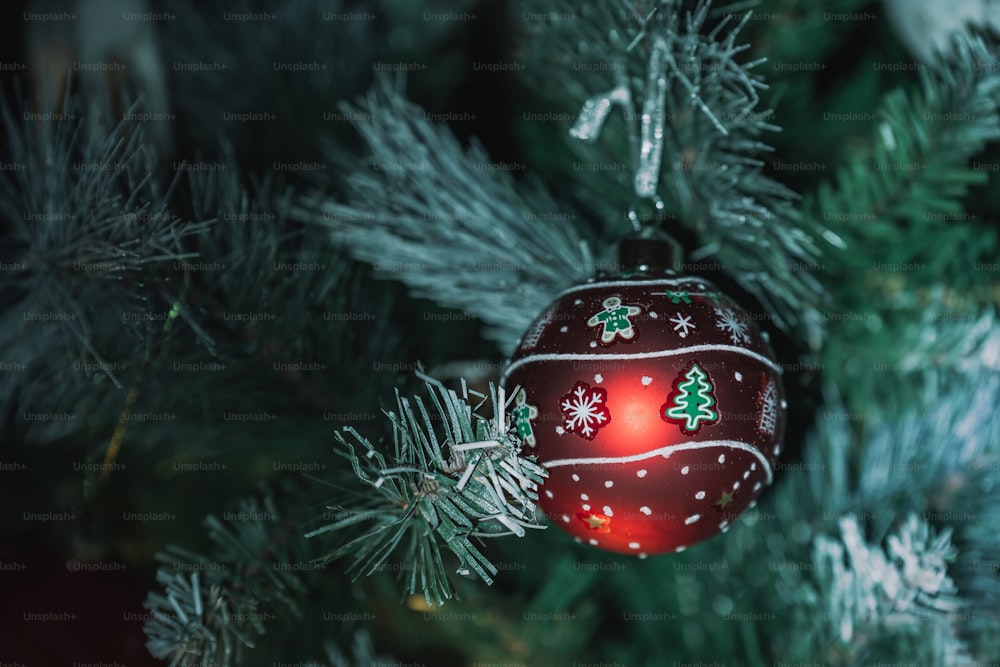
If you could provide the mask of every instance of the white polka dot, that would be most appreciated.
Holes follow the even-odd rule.
[[[643,376],[641,379],[641,383],[643,386],[647,386],[651,384],[653,380],[653,378],[649,376]]]
[[[566,333],[568,330],[568,326],[563,326],[558,330],[562,333]]]
[[[581,299],[578,299],[574,300],[574,305],[580,305],[583,303]]]
[[[606,505],[603,508],[604,514],[609,517],[611,517],[614,515],[611,507]]]
[[[549,490],[545,490],[545,496],[551,499],[555,497],[554,496],[553,492]]]
[[[776,444],[773,451],[774,451],[775,456],[780,454],[782,449],[780,444]]]
[[[681,470],[681,474],[683,475],[687,475],[688,474],[690,470],[689,466],[684,466]]]
[[[582,538],[578,537],[574,537],[574,541],[578,543],[582,543],[583,542]]]
[[[787,407],[787,402],[784,398],[780,401],[780,405],[782,409],[788,408]]]
[[[596,348],[598,344],[597,343],[596,341],[591,341],[589,345],[592,348]]]
[[[585,503],[585,504],[582,505],[582,509],[586,511],[588,511],[592,508],[591,507],[590,505]]]
[[[640,559],[645,559],[648,557],[646,553],[640,553],[636,556]]]
[[[753,488],[753,492],[755,492],[759,491],[762,487],[762,483],[758,481],[754,484]]]
[[[737,382],[742,382],[743,378],[743,374],[737,371],[733,374]]]
[[[743,473],[743,479],[746,480],[750,475],[750,471],[748,470]]]
[[[571,475],[571,479],[576,482],[578,482],[580,479],[578,474],[574,473]]]
[[[594,378],[594,382],[599,384],[603,382],[603,375],[598,373],[599,374],[595,374]]]
[[[640,507],[640,512],[645,515],[651,515],[652,511],[651,510],[648,506],[644,506]]]
[[[718,458],[718,463],[722,464],[725,463],[725,454],[720,454],[720,456]]]
[[[580,497],[582,500],[589,500],[589,498],[588,494],[584,493],[582,493],[581,492]]]
[[[756,507],[757,505],[758,504],[756,499],[754,500],[752,500],[748,505],[748,509],[752,509]]]
[[[690,516],[685,519],[685,525],[690,525],[698,521],[701,517],[699,514],[695,514]]]
[[[764,341],[765,342],[769,342],[769,334],[766,330],[761,332],[761,337]]]
[[[740,483],[741,482],[737,481],[733,483],[733,489],[735,490],[740,488]]]
[[[751,462],[750,469],[751,471],[755,471],[757,467],[755,462],[753,462],[752,464]]]
[[[650,318],[655,319],[659,318],[658,317],[658,313],[654,311],[650,311],[649,314]]]
[[[565,432],[564,428],[561,426],[556,426],[555,428],[555,432],[559,435],[563,435]]]
[[[636,550],[640,548],[642,548],[641,547],[640,543],[636,542],[630,542],[628,546],[629,546],[630,549],[634,549]]]
[[[719,524],[719,528],[722,532],[726,532],[729,528],[729,522],[728,520],[724,520]]]
[[[648,471],[644,469],[642,469],[636,472],[638,478],[644,478],[648,473]]]
[[[686,544],[675,548],[675,553],[679,553],[684,552],[687,548]]]
[[[700,500],[704,499],[706,495],[706,491],[700,491],[696,493],[695,498],[699,500]]]
[[[588,540],[589,544],[590,544],[595,546],[599,544],[598,540],[595,538],[591,538]]]
[[[562,515],[561,519],[562,517],[563,522],[568,523],[570,523],[570,517],[567,515]]]
[[[615,483],[611,480],[606,480],[604,483],[605,487],[608,488],[612,488],[614,484]]]

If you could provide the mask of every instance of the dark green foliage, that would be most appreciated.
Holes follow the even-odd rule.
[[[272,619],[278,618],[278,612],[302,616],[301,601],[305,594],[305,587],[298,574],[309,561],[296,521],[280,514],[272,497],[267,497],[247,500],[224,519],[209,515],[204,522],[214,546],[211,556],[202,556],[174,546],[158,558],[165,564],[157,572],[157,582],[165,588],[162,593],[151,593],[145,604],[153,616],[145,625],[148,648],[155,657],[169,659],[171,664],[217,664],[225,666],[243,664],[247,650],[255,647]]]
[[[0,172],[0,219],[4,232],[3,261],[9,268],[0,273],[0,291],[6,324],[0,332],[0,345],[25,371],[0,377],[0,405],[7,416],[21,405],[38,412],[59,412],[69,407],[108,419],[116,414],[113,394],[134,382],[165,335],[166,320],[180,292],[168,282],[172,264],[194,257],[185,243],[208,228],[208,222],[184,222],[170,208],[170,193],[177,182],[156,178],[156,156],[145,146],[142,128],[135,122],[113,123],[106,115],[86,117],[71,98],[61,112],[5,103],[3,113],[10,163],[17,167]],[[71,420],[28,421],[24,438],[42,442],[88,426]],[[32,114],[63,113],[65,120],[51,122],[28,120]]]
[[[715,3],[692,1],[412,3],[296,0],[274,9],[275,21],[225,23],[222,4],[184,3],[176,21],[159,27],[165,63],[226,63],[224,71],[168,74],[178,117],[176,156],[157,154],[142,123],[104,118],[69,94],[64,121],[27,120],[30,104],[5,103],[0,181],[0,415],[13,508],[2,522],[6,534],[23,534],[22,508],[80,512],[70,531],[51,522],[34,532],[62,549],[122,560],[146,576],[149,650],[174,664],[247,665],[309,660],[332,667],[390,662],[436,664],[796,664],[989,664],[1000,651],[1000,474],[998,270],[1000,51],[987,33],[959,38],[944,61],[898,73],[872,66],[909,60],[874,1]],[[544,476],[507,432],[502,399],[487,389],[526,326],[558,291],[610,266],[610,247],[632,228],[629,211],[677,236],[695,266],[709,265],[770,327],[794,414],[775,485],[725,533],[683,553],[641,560],[590,550],[557,530],[535,530],[535,487]],[[668,75],[660,210],[635,196],[636,131],[657,38]],[[630,108],[615,107],[594,142],[569,135],[584,105],[625,83],[634,91]],[[419,364],[468,369],[478,378],[428,384]],[[221,120],[224,112],[274,112],[280,119],[265,125]],[[176,513],[178,520],[122,525],[131,510]],[[323,68],[277,76],[273,62],[319,62]],[[322,12],[373,12],[373,21],[322,21]],[[379,78],[374,61],[428,66]],[[323,165],[315,174],[275,165],[295,160]],[[525,476],[525,486],[498,471],[502,460]],[[501,75],[480,65],[521,65]]]

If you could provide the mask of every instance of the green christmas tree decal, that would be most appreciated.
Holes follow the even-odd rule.
[[[711,409],[716,403],[713,385],[710,378],[695,362],[692,366],[675,381],[675,389],[665,404],[661,408],[661,415],[666,421],[679,424],[686,434],[696,434],[704,423],[718,422],[719,416],[718,411]]]

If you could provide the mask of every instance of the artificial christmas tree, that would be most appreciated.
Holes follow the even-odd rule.
[[[875,0],[761,0],[750,6],[685,0],[416,3],[404,0],[175,3],[167,12],[138,3],[24,1],[10,6],[0,63],[5,79],[0,164],[0,399],[5,512],[0,578],[4,589],[0,663],[90,664],[154,659],[172,665],[304,664],[547,665],[594,664],[989,664],[999,655],[1000,451],[1000,332],[996,319],[1000,50],[987,25],[960,32],[929,62],[914,63]],[[575,447],[628,446],[616,372],[648,409],[641,416],[674,447],[733,431],[771,465],[771,486],[758,456],[709,460],[738,477],[671,495],[651,466],[599,477],[567,511],[548,512],[575,481],[550,453],[551,437]],[[760,355],[743,361],[681,353],[670,369],[582,369],[536,393],[565,367],[519,381],[518,347],[547,346],[565,325],[589,354],[727,346]],[[704,286],[672,297],[613,286],[543,315],[560,294],[583,294],[599,273],[641,282],[611,252],[624,238],[658,231],[672,235],[685,250],[677,275]],[[640,501],[633,518],[597,494],[612,491],[707,505],[706,511],[675,509],[682,528],[726,524],[727,532],[662,543],[643,560],[628,535],[617,550],[594,549],[626,520],[648,529]],[[67,627],[58,647],[18,640]],[[557,527],[564,514],[587,534],[581,545]],[[128,43],[136,33],[156,33],[155,50]]]

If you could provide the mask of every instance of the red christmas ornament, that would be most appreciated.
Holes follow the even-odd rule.
[[[656,276],[645,270],[612,278],[600,278],[565,291],[534,321],[515,352],[502,380],[509,391],[519,385],[513,415],[519,433],[549,472],[539,504],[551,520],[579,540],[609,551],[642,556],[681,550],[724,530],[770,484],[786,423],[781,371],[765,336],[745,312],[702,277]]]

